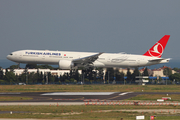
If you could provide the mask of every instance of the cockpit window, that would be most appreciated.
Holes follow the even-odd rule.
[[[9,55],[14,55],[12,53]]]

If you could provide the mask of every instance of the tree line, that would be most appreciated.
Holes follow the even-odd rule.
[[[0,69],[0,83],[3,84],[14,84],[18,83],[35,84],[45,84],[47,81],[48,79],[48,83],[52,84],[56,83],[57,84],[74,83],[75,84],[82,81],[82,82],[89,83],[111,83],[114,81],[121,83],[124,83],[124,80],[126,83],[130,83],[135,82],[136,78],[135,77],[140,75],[147,76],[149,76],[147,67],[141,75],[139,71],[138,68],[135,68],[133,73],[131,73],[129,68],[128,67],[127,72],[125,75],[123,72],[119,72],[119,69],[107,68],[106,72],[104,74],[103,69],[104,68],[94,68],[96,69],[91,68],[84,70],[82,70],[82,74],[79,73],[78,70],[70,70],[70,72],[68,73],[63,73],[65,74],[59,76],[55,75],[51,75],[51,73],[49,72],[45,74],[44,74],[41,72],[39,72],[38,68],[43,69],[59,69],[51,67],[53,66],[45,65],[27,64],[24,71],[21,75],[15,75],[13,71],[15,69],[19,67],[17,65],[13,65],[9,67],[10,71],[9,72],[7,68],[4,76],[2,69]],[[170,77],[169,78],[172,80],[180,81],[180,74],[179,72],[174,74],[172,74],[172,70],[168,68],[165,68],[163,72],[165,76],[166,75]],[[37,72],[28,73],[27,70],[28,69],[33,69],[33,68],[37,69]],[[180,71],[180,69],[175,68],[177,69],[174,70],[179,71]],[[126,80],[125,78],[126,76]]]
[[[93,82],[100,83],[108,83],[114,81],[120,82],[124,81],[124,73],[120,72],[119,71],[118,69],[108,68],[104,76],[103,68],[97,68],[94,70],[93,68],[85,69],[87,70],[82,70],[82,74],[79,73],[78,70],[70,70],[70,72],[68,73],[64,73],[64,74],[59,76],[55,75],[51,75],[51,73],[49,72],[45,74],[42,74],[44,73],[38,71],[38,68],[43,69],[59,69],[51,67],[53,66],[45,65],[27,64],[24,71],[21,75],[15,75],[13,71],[13,70],[18,68],[18,65],[13,65],[6,69],[5,75],[3,75],[3,72],[1,68],[0,73],[0,83],[11,84],[19,83],[34,84],[39,84],[37,83],[45,84],[47,81],[48,79],[48,83],[55,83],[59,84],[66,83],[77,83],[82,81],[86,83],[95,83]],[[133,81],[135,77],[135,76],[139,75],[139,71],[136,67],[133,74],[130,73],[128,68],[127,76],[127,80],[125,81]],[[28,69],[35,69],[33,68],[37,69],[37,72],[28,73],[27,70]],[[10,71],[7,70],[10,69]],[[102,77],[105,76],[104,78]]]

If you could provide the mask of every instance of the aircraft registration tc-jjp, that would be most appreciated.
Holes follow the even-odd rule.
[[[123,67],[121,68],[130,67],[140,67],[153,65],[163,63],[168,63],[170,59],[161,58],[162,55],[168,41],[170,37],[170,35],[165,35],[145,53],[142,55],[137,55],[122,53],[107,53],[83,52],[63,51],[59,51],[39,50],[21,50],[10,53],[12,54],[7,55],[7,59],[17,63],[26,63],[26,64],[30,63],[39,64],[48,64],[59,65],[60,70],[61,69],[72,69],[80,67],[88,68],[91,67],[101,67],[105,68],[112,67]]]

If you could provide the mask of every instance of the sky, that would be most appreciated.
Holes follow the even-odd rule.
[[[174,60],[180,60],[180,54],[179,56],[180,46],[180,0],[152,0],[148,1],[138,0],[0,0],[0,52],[0,59],[6,59],[6,56],[12,52],[18,50],[28,49],[49,50],[69,51],[92,52],[103,52],[114,53],[125,52],[129,54],[143,54],[157,42],[162,37],[167,34],[171,36],[162,57],[165,58],[171,58]]]

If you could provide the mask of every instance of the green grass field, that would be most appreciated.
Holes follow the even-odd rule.
[[[180,120],[180,106],[171,106],[173,105],[165,106],[147,106],[113,105],[90,105],[84,106],[86,105],[74,106],[33,106],[29,105],[27,106],[0,106],[0,112],[4,112],[7,111],[7,113],[0,114],[0,118],[27,118],[50,119],[65,119],[69,120],[76,119],[81,120],[79,119],[85,120],[83,119],[92,120],[119,120],[123,117],[123,120],[135,120],[136,115],[145,115],[145,120],[149,120],[150,115],[156,115],[158,120]],[[180,92],[180,87],[177,85],[148,85],[144,86],[138,85],[0,85],[0,92],[143,92],[158,92]],[[146,94],[144,95],[139,95],[134,97],[127,100],[154,100],[159,99],[166,96],[161,94],[151,95]],[[15,98],[11,96],[10,97],[6,96],[1,96],[2,101],[7,101],[12,99],[17,100],[21,99],[25,100],[26,98]],[[169,95],[172,99],[172,101],[180,101],[180,95]],[[154,112],[157,110],[161,110],[164,112]],[[146,110],[151,110],[151,112],[143,112]],[[10,114],[10,111],[13,111],[13,114]],[[28,100],[32,98],[27,98]]]
[[[145,120],[149,120],[149,116],[152,115],[156,115],[158,118],[158,120],[176,120],[180,119],[179,115],[176,111],[180,109],[180,107],[178,106],[132,106],[106,105],[100,106],[98,105],[94,106],[90,105],[88,106],[83,105],[79,106],[0,106],[1,113],[3,111],[8,111],[8,113],[2,114],[0,114],[0,118],[27,118],[56,119],[77,119],[100,120],[118,120],[122,118],[124,119],[122,120],[134,120],[136,116],[141,115],[145,115]],[[154,108],[159,110],[164,109],[167,111],[159,112],[154,112]],[[148,110],[153,110],[149,112],[145,112],[142,110]],[[22,112],[22,111],[26,113],[14,113],[16,112]],[[11,115],[10,112],[10,111],[14,112]],[[138,110],[136,111],[129,111],[131,110]]]
[[[180,92],[180,86],[176,85],[148,85],[144,86],[138,85],[0,85],[0,91],[3,92],[133,92],[142,92],[143,89],[143,92]]]
[[[180,101],[180,95],[174,94],[168,95],[168,96],[164,94],[165,95],[161,94],[152,94],[154,95],[150,94],[145,94],[141,95],[137,95],[136,97],[133,97],[125,100],[149,100],[154,101],[152,100],[157,101],[157,99],[161,99],[163,97],[171,97],[171,100],[167,100],[170,101]]]
[[[14,101],[19,100],[17,101],[22,100],[30,100],[34,98],[25,97],[21,97],[9,96],[0,96],[0,101]]]

